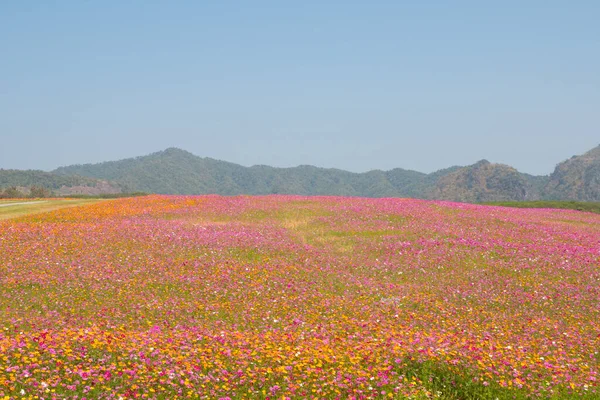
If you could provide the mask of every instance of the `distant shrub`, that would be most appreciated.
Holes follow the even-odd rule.
[[[0,198],[20,198],[27,197],[15,187],[10,187],[5,189],[4,190],[4,191],[0,193]]]
[[[43,198],[52,197],[52,192],[48,189],[41,186],[33,186],[30,188],[30,192],[29,197],[34,198]]]

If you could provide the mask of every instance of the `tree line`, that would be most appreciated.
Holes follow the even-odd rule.
[[[14,186],[8,187],[4,189],[0,189],[0,198],[4,199],[11,198],[45,198],[53,196],[53,192],[50,190],[41,186],[34,185],[29,187],[18,187]]]

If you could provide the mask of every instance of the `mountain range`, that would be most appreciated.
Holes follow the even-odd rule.
[[[210,194],[231,195],[246,194],[253,195],[276,194],[360,196],[367,197],[406,197],[471,202],[538,200],[561,200],[600,201],[600,145],[582,155],[573,157],[557,165],[555,171],[550,176],[537,176],[521,173],[512,167],[483,160],[468,166],[455,166],[428,174],[399,168],[387,171],[375,170],[363,173],[354,173],[337,169],[320,168],[308,165],[286,168],[279,168],[262,165],[247,167],[232,163],[208,158],[199,157],[181,149],[171,148],[144,156],[94,164],[64,166],[50,172],[34,171],[0,170],[0,187],[38,185],[52,189],[61,194],[76,192],[92,194],[111,192],[139,191],[163,194]]]

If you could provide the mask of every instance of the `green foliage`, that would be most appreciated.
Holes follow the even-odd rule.
[[[529,398],[527,393],[516,388],[507,389],[494,382],[482,382],[464,372],[458,373],[442,363],[427,362],[407,361],[402,371],[408,378],[416,377],[423,382],[430,392],[436,395],[441,399],[454,400],[515,399],[525,399]]]
[[[523,400],[532,398],[531,394],[526,391],[515,386],[504,387],[493,381],[485,382],[469,374],[466,370],[457,371],[445,364],[428,361],[422,362],[409,360],[403,362],[403,366],[399,372],[410,378],[414,377],[419,379],[436,398],[444,400],[503,400],[507,399],[516,400]],[[577,392],[565,387],[546,398],[553,400],[563,400],[576,398],[587,400],[597,399],[597,394],[593,393]]]
[[[525,208],[541,208],[564,209],[568,209],[588,212],[599,213],[600,215],[600,202],[590,202],[568,201],[534,201],[520,202],[509,201],[505,202],[487,202],[482,204],[508,207]]]

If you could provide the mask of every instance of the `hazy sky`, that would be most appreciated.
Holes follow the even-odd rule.
[[[133,1],[34,0],[0,2],[0,168],[52,169],[62,165],[118,159],[145,154],[175,146],[199,155],[250,165],[292,166],[306,164],[360,171],[399,167],[428,172],[452,165],[468,165],[482,158],[515,166],[524,173],[547,174],[560,161],[600,145],[600,0],[410,1],[336,1],[318,0],[288,1]]]

